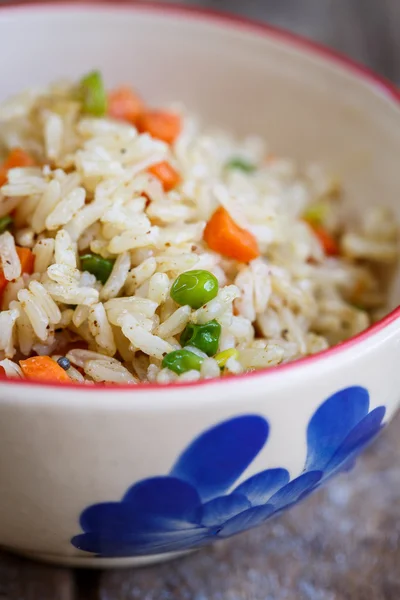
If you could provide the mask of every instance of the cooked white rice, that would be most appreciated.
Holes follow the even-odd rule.
[[[84,116],[74,85],[56,85],[39,94],[26,93],[0,108],[0,151],[5,158],[16,147],[26,150],[38,166],[12,168],[0,192],[0,218],[12,213],[14,223],[0,235],[0,260],[4,284],[1,293],[0,332],[0,365],[7,377],[24,378],[19,361],[37,355],[50,355],[55,361],[66,356],[72,366],[66,371],[72,382],[104,382],[121,383],[194,381],[276,366],[321,351],[366,329],[385,304],[385,292],[380,276],[380,265],[393,265],[398,259],[398,228],[392,215],[380,206],[349,220],[343,210],[338,182],[314,165],[301,172],[291,160],[272,156],[262,139],[250,137],[239,142],[228,134],[203,130],[194,117],[181,110],[182,132],[171,145],[136,130],[133,125],[111,119]],[[214,252],[203,239],[204,228],[218,207],[222,205],[238,225],[254,235],[260,255],[246,264]],[[204,325],[214,319],[222,326],[216,356],[208,356],[196,347],[185,347],[199,358],[199,366],[177,375],[163,364],[165,356],[181,348],[181,334],[189,324]],[[196,309],[178,305],[170,296],[171,286],[180,274],[193,269],[207,270],[217,278],[220,291],[206,305]],[[82,269],[81,256],[92,253],[113,262],[112,271],[104,284]],[[178,172],[181,182],[170,191],[164,191],[161,181],[147,169],[165,160]],[[337,243],[339,252],[327,256],[310,222],[322,227]],[[17,247],[30,248],[34,256],[34,273],[24,273]],[[253,167],[249,172],[228,164],[238,158]],[[225,361],[218,354],[228,351]]]

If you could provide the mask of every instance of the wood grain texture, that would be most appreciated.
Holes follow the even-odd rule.
[[[44,565],[40,565],[30,561],[11,555],[0,553],[0,600],[75,600],[75,584],[72,572],[61,568],[55,568]]]
[[[400,417],[360,461],[354,473],[341,478],[283,517],[253,531],[200,552],[184,560],[141,571],[75,572],[43,566],[0,553],[0,600],[400,600],[400,450]],[[277,25],[331,46],[400,83],[400,0],[187,0],[180,3],[230,11]]]

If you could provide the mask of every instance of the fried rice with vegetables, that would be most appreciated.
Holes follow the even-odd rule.
[[[390,213],[379,206],[352,219],[345,216],[339,183],[314,164],[302,171],[290,160],[273,155],[260,138],[252,137],[239,141],[223,132],[202,130],[197,121],[182,108],[152,109],[127,85],[107,93],[100,72],[94,71],[75,84],[57,83],[46,90],[30,91],[3,104],[0,109],[0,151],[3,157],[0,169],[0,364],[2,377],[57,381],[123,383],[193,381],[271,367],[321,351],[363,331],[384,310],[387,293],[380,274],[398,260],[398,226]]]

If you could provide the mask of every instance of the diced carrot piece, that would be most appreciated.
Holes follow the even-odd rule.
[[[8,171],[13,168],[34,166],[36,164],[34,160],[27,152],[20,148],[15,148],[11,150],[7,158],[3,164],[0,168],[0,187],[4,185],[7,181],[8,175]]]
[[[148,172],[158,178],[161,182],[166,192],[170,191],[176,187],[180,182],[180,176],[174,168],[167,162],[163,161],[152,166],[148,169]]]
[[[21,273],[32,274],[34,267],[34,255],[30,249],[21,247],[16,247],[16,251],[19,257],[21,265]],[[8,283],[4,275],[3,271],[0,266],[0,303],[1,301],[2,295]]]
[[[265,164],[270,165],[274,163],[277,159],[276,155],[272,153],[270,153],[266,156],[265,160]]]
[[[2,166],[0,166],[0,187],[1,187],[7,183],[7,181],[8,171]]]
[[[314,233],[318,239],[324,251],[327,256],[335,256],[339,255],[339,247],[336,241],[328,231],[323,227],[319,225],[309,223]]]
[[[258,257],[260,254],[257,242],[254,236],[248,231],[236,224],[225,208],[221,206],[214,213],[208,222],[204,231],[204,239],[210,248],[224,256],[243,262],[248,262]]]
[[[8,283],[8,282],[5,277],[4,274],[3,270],[0,267],[0,303],[1,301],[2,295]]]
[[[21,273],[31,274],[33,273],[35,256],[29,248],[16,247],[16,251],[19,257],[21,265]]]
[[[144,110],[144,104],[140,97],[130,88],[127,86],[122,86],[110,92],[108,98],[108,115],[118,120],[126,121],[132,124],[136,124],[137,120]]]
[[[65,382],[71,382],[71,380],[64,369],[58,365],[59,364],[48,356],[36,356],[27,359],[19,361],[19,363],[25,377],[28,379],[44,381]]]
[[[20,148],[15,148],[10,151],[9,155],[3,165],[5,168],[10,169],[20,167],[26,167],[35,166],[36,163],[32,156],[24,150]]]
[[[179,135],[182,127],[181,118],[176,114],[164,111],[158,111],[154,110],[144,112],[139,118],[137,122],[137,127],[140,133],[148,133],[153,137],[169,144],[173,143]]]

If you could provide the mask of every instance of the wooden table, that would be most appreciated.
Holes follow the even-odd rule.
[[[398,417],[377,442],[359,461],[355,470],[349,475],[343,476],[283,517],[249,533],[204,550],[181,561],[139,571],[132,570],[99,572],[72,571],[39,565],[0,553],[0,600],[400,600],[400,588],[400,417]],[[196,3],[207,7],[230,11],[271,22],[335,47],[379,71],[394,81],[400,82],[400,0],[203,0]]]

